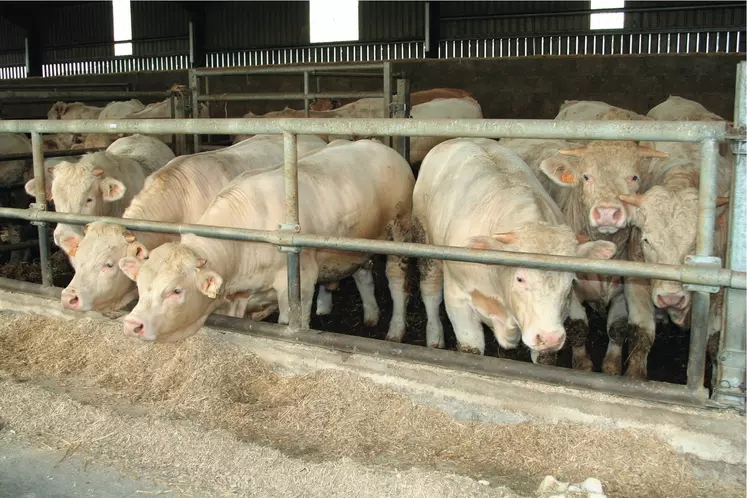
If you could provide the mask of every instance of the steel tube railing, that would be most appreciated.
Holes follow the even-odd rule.
[[[63,150],[45,151],[44,154],[45,158],[59,157],[80,156],[90,152],[95,152],[105,150],[104,146],[99,148],[74,149],[68,150]],[[33,159],[33,153],[15,153],[13,154],[0,154],[0,161],[20,160],[29,159]]]
[[[722,122],[606,121],[505,120],[501,119],[438,119],[426,120],[371,118],[348,119],[288,118],[281,119],[247,118],[212,119],[173,120],[168,119],[78,120],[0,120],[0,132],[24,132],[55,133],[66,132],[85,133],[198,134],[279,134],[284,132],[299,134],[374,136],[406,135],[417,136],[568,139],[587,140],[634,140],[682,142],[696,142],[709,139],[724,141],[727,137],[727,124]]]
[[[201,77],[206,76],[210,77],[217,76],[240,75],[262,75],[301,74],[306,71],[316,71],[321,70],[327,72],[338,70],[343,71],[359,71],[375,69],[382,69],[385,63],[368,63],[366,64],[344,64],[339,66],[321,65],[290,66],[252,69],[240,68],[214,69],[205,68],[201,69],[194,69],[197,75]]]
[[[696,251],[696,257],[707,257],[712,255],[715,225],[715,205],[717,194],[717,182],[716,175],[718,159],[718,143],[712,139],[702,141],[700,145],[701,166],[700,171],[699,192],[698,230],[697,234]],[[710,306],[710,293],[703,291],[697,291],[693,295],[690,342],[687,369],[687,385],[690,390],[703,389]]]
[[[746,294],[744,290],[728,288],[725,292],[724,300],[723,323],[714,386],[714,400],[745,408],[746,357],[747,339],[745,332],[747,328],[747,317],[745,313]],[[729,206],[729,233],[725,266],[732,270],[745,271],[747,266],[747,141],[743,138],[731,143],[734,156],[734,165]],[[747,63],[743,61],[738,64],[735,97],[734,125],[743,132],[747,127]]]
[[[170,95],[170,91],[122,91],[118,92],[106,91],[67,91],[61,92],[39,91],[0,91],[0,101],[15,100],[13,99],[31,100],[43,102],[61,100],[73,100],[88,101],[127,98],[151,97],[164,98]]]
[[[268,243],[280,246],[336,249],[354,252],[373,253],[497,265],[516,266],[539,269],[628,276],[653,279],[678,281],[700,285],[711,285],[747,289],[747,273],[718,268],[640,263],[621,260],[601,260],[539,254],[469,249],[444,246],[365,239],[333,237],[309,234],[221,227],[205,225],[168,223],[145,220],[138,220],[41,211],[33,209],[0,208],[0,218],[6,218],[82,225],[96,221],[120,225],[132,230],[164,233],[181,235],[187,233],[210,238]]]
[[[269,101],[297,100],[312,99],[320,99],[324,98],[328,99],[339,98],[385,98],[385,93],[379,92],[348,92],[340,91],[338,92],[333,92],[311,93],[305,94],[301,92],[281,93],[224,93],[204,95],[200,95],[197,100],[200,102],[221,101],[251,101],[255,100],[260,101],[264,100]]]
[[[295,232],[300,231],[299,222],[298,177],[297,162],[298,158],[297,149],[297,136],[292,134],[284,133],[284,172],[285,194],[285,226],[281,225],[277,229]],[[289,309],[288,323],[290,330],[298,330],[302,326],[301,319],[302,315],[301,304],[301,287],[300,250],[293,247],[287,249],[287,274]]]
[[[32,132],[31,137],[33,158],[33,162],[36,208],[40,210],[45,209],[47,204],[45,179],[43,148],[43,144],[41,136],[38,132]],[[52,286],[52,274],[50,257],[49,238],[45,222],[38,222],[38,234],[42,280],[42,284],[46,286]]]

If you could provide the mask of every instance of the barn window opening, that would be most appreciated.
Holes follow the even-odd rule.
[[[592,13],[590,17],[590,30],[605,30],[620,29],[624,28],[624,22],[625,14],[622,10],[619,12],[608,12]],[[624,9],[625,0],[591,0],[591,10],[608,9]]]
[[[358,0],[310,0],[309,4],[310,38],[310,43],[324,43],[348,41],[359,41],[359,5]]]
[[[113,26],[114,41],[132,40],[132,35],[131,10],[130,0],[112,0]],[[125,56],[132,55],[133,51],[132,42],[126,43],[114,43],[114,52],[115,56]]]

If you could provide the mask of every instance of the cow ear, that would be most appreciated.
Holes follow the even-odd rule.
[[[222,292],[224,283],[222,277],[217,273],[211,270],[204,270],[196,273],[196,278],[198,287],[201,293],[212,299],[216,299],[218,295]]]
[[[491,237],[487,236],[477,236],[469,238],[465,246],[470,249],[493,250],[501,250],[500,243]]]
[[[142,261],[143,260],[147,260],[149,256],[149,252],[146,247],[142,244],[136,241],[127,244],[126,254],[128,257],[132,257]]]
[[[578,183],[578,178],[570,161],[562,157],[552,157],[546,159],[541,162],[540,167],[541,171],[550,179],[555,183],[563,187],[575,187]]]
[[[36,197],[36,189],[35,180],[33,178],[27,181],[24,187],[27,194],[32,197]],[[46,177],[45,186],[45,196],[48,201],[52,199],[51,184],[51,179]]]
[[[497,299],[493,297],[490,297],[477,290],[474,290],[470,293],[472,306],[478,310],[482,314],[502,323],[506,321],[508,316],[502,303]]]
[[[106,202],[114,202],[120,200],[124,197],[126,191],[126,187],[121,181],[107,177],[100,181],[100,186],[103,200]]]
[[[145,261],[143,261],[134,257],[129,256],[123,258],[119,260],[118,265],[124,274],[133,281],[136,281],[140,270]]]
[[[60,248],[64,251],[66,255],[70,257],[74,257],[76,253],[80,243],[82,239],[80,235],[76,233],[69,233],[65,234],[60,238],[59,243]]]
[[[607,241],[595,241],[593,242],[589,242],[579,245],[578,252],[579,257],[595,259],[601,259],[603,260],[612,258],[616,254],[617,248],[614,243]]]

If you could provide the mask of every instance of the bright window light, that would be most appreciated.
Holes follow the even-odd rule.
[[[130,0],[112,0],[113,14],[114,41],[127,40],[131,40],[132,36],[131,13]],[[114,50],[115,56],[123,56],[132,55],[133,50],[132,43],[114,43]]]
[[[606,12],[604,13],[593,13],[590,17],[590,30],[603,30],[620,29],[624,28],[624,12]],[[601,9],[624,8],[624,0],[591,0],[591,10]]]
[[[358,9],[358,0],[310,0],[310,42],[315,43],[349,41],[355,41],[359,40]]]

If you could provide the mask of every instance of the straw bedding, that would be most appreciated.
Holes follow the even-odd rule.
[[[119,324],[87,320],[64,321],[35,316],[0,314],[0,370],[8,375],[5,384],[23,381],[46,382],[65,387],[70,392],[88,392],[82,399],[95,407],[110,407],[155,418],[161,425],[179,420],[195,421],[204,431],[224,430],[241,440],[279,449],[285,454],[316,462],[346,458],[365,464],[401,468],[415,467],[446,470],[475,478],[509,482],[524,492],[531,492],[544,475],[551,474],[562,480],[578,482],[591,475],[601,479],[609,496],[699,496],[706,490],[693,477],[689,464],[662,441],[641,431],[600,429],[566,424],[548,425],[527,424],[491,425],[456,420],[435,409],[413,404],[406,397],[352,374],[323,372],[285,377],[275,373],[257,357],[230,344],[204,334],[170,345],[143,343],[123,337]],[[708,495],[729,494],[727,489],[709,488]],[[58,417],[57,424],[77,423],[72,417]],[[142,431],[158,430],[147,423]],[[25,420],[23,414],[10,425]],[[128,450],[137,451],[137,441]],[[4,389],[6,399],[12,391]]]

